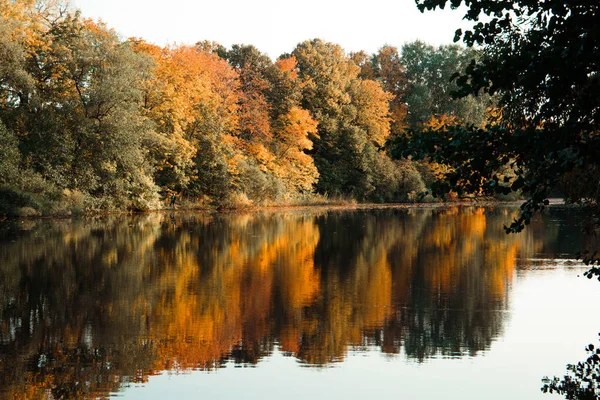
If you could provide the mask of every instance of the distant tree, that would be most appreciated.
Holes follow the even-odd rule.
[[[292,197],[300,193],[312,192],[318,174],[312,157],[305,152],[312,149],[312,141],[308,138],[316,133],[317,124],[308,111],[300,107],[301,87],[298,78],[296,59],[292,56],[273,63],[269,57],[250,45],[233,45],[231,49],[220,53],[239,74],[239,131],[237,145],[244,150],[245,160],[239,164],[241,169],[239,189],[256,202],[277,201]]]
[[[150,148],[156,163],[155,179],[163,190],[180,192],[194,196],[207,196],[218,206],[236,190],[236,177],[240,174],[236,160],[243,156],[243,149],[238,140],[240,133],[241,84],[238,72],[219,56],[219,51],[211,50],[208,45],[182,46],[161,49],[138,41],[135,47],[154,58],[157,67],[146,84],[146,99],[144,108],[148,116],[156,125],[155,139]]]
[[[359,78],[364,79],[378,81],[384,90],[392,95],[389,105],[389,113],[391,126],[390,129],[391,136],[396,136],[406,128],[407,107],[406,102],[407,88],[406,69],[402,63],[396,47],[385,45],[375,54],[370,55],[363,51],[356,52],[350,54],[350,58],[360,69]]]
[[[377,78],[373,66],[373,56],[362,50],[361,51],[355,52],[350,52],[350,58],[354,64],[356,64],[360,69],[359,77],[363,79],[367,79],[376,80]]]
[[[208,53],[196,47],[184,46],[162,49],[137,40],[134,47],[139,51],[152,57],[156,65],[152,75],[146,81],[144,109],[146,114],[156,124],[156,135],[149,147],[156,163],[155,180],[162,188],[178,192],[194,188],[191,192],[208,194],[195,181],[199,173],[208,173],[211,165],[227,164],[226,160],[217,160],[212,157],[226,157],[222,152],[214,152],[211,148],[219,148],[224,143],[223,138],[234,134],[238,125],[236,92],[238,87],[237,73],[214,53]],[[221,184],[229,180],[220,179],[213,182]],[[207,152],[201,157],[203,151]]]
[[[282,178],[290,192],[296,192],[311,193],[319,175],[317,169],[314,164],[313,158],[305,152],[313,149],[313,143],[309,137],[315,135],[317,131],[317,122],[313,119],[308,111],[298,107],[293,107],[285,114],[280,116],[277,125],[278,129],[275,130],[274,153],[277,159],[277,166],[276,175]]]
[[[411,128],[419,129],[426,125],[431,118],[452,117],[466,125],[484,126],[488,115],[488,109],[494,104],[493,100],[489,95],[476,97],[471,95],[456,99],[453,94],[458,88],[453,78],[455,74],[464,72],[466,68],[472,60],[478,57],[477,51],[456,45],[443,45],[437,48],[420,41],[416,41],[403,45],[402,50],[401,62],[406,68],[407,92],[405,97],[408,110],[408,122]]]
[[[271,135],[269,116],[269,104],[267,100],[267,94],[270,88],[270,83],[267,77],[273,66],[271,59],[265,54],[261,53],[257,48],[251,45],[242,45],[234,44],[231,49],[220,53],[238,73],[240,84],[239,109],[239,122],[240,136],[246,140],[266,142],[270,139]]]
[[[302,91],[301,82],[298,77],[297,59],[292,55],[278,59],[274,65],[276,67],[270,70],[269,79],[271,83],[270,88],[267,94],[270,107],[272,122],[274,122],[279,116],[284,115],[293,107],[299,107],[302,99]]]
[[[33,79],[26,69],[26,49],[25,44],[19,41],[15,34],[14,29],[9,22],[3,18],[0,18],[0,106],[7,107],[11,107],[17,105],[24,100],[25,94],[31,92],[33,85]]]

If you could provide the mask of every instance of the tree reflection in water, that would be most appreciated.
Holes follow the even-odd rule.
[[[344,359],[349,347],[378,346],[383,353],[395,354],[403,351],[406,357],[420,361],[433,356],[461,357],[483,351],[501,334],[508,305],[508,291],[518,258],[530,255],[558,237],[557,230],[547,230],[535,240],[531,230],[520,235],[504,236],[501,225],[512,218],[512,209],[452,208],[448,209],[406,209],[367,211],[299,211],[227,215],[154,214],[134,217],[116,216],[78,221],[29,221],[4,224],[0,233],[0,391],[14,398],[104,396],[131,382],[145,382],[149,376],[165,370],[217,368],[228,362],[255,364],[272,352],[275,347],[309,365],[323,365]]]

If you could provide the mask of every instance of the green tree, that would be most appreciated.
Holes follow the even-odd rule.
[[[389,135],[389,102],[392,96],[384,92],[379,83],[371,80],[364,80],[359,77],[360,69],[344,52],[340,46],[316,39],[300,43],[293,52],[298,64],[298,73],[302,89],[302,106],[311,112],[318,123],[318,137],[314,141],[313,155],[320,177],[316,187],[320,192],[338,195],[350,195],[360,200],[371,198],[375,195],[375,156]]]
[[[18,147],[18,140],[12,133],[7,130],[0,119],[0,186],[7,185],[11,185],[15,183],[19,174],[19,165],[21,156]]]
[[[494,104],[492,99],[489,95],[476,97],[472,95],[454,99],[453,94],[458,88],[452,77],[458,73],[463,72],[472,60],[478,57],[478,51],[455,45],[443,45],[436,48],[421,41],[416,41],[403,45],[401,60],[406,69],[406,78],[408,82],[407,92],[405,97],[408,109],[408,121],[411,128],[420,129],[428,123],[432,117],[439,118],[443,116],[454,118],[466,125],[483,126],[486,121],[488,108]]]
[[[393,95],[392,101],[390,103],[391,129],[391,135],[395,137],[401,133],[407,126],[407,101],[408,89],[407,72],[396,47],[386,45],[379,49],[378,53],[372,57],[372,68],[377,79],[381,84],[384,90]]]
[[[148,209],[156,206],[157,195],[143,143],[149,127],[141,112],[140,72],[148,68],[147,58],[134,53],[127,44],[120,41],[115,33],[103,26],[81,19],[78,14],[60,14],[46,20],[46,25],[38,32],[40,40],[32,41],[27,51],[26,68],[33,81],[32,87],[28,92],[20,91],[19,99],[5,105],[4,114],[9,128],[19,137],[24,156],[31,168],[62,189],[81,191],[88,196],[88,209]]]
[[[25,95],[31,91],[33,84],[33,79],[26,69],[26,50],[23,44],[18,41],[13,37],[14,31],[14,24],[0,16],[0,107],[5,107],[9,105],[14,105],[23,102]]]

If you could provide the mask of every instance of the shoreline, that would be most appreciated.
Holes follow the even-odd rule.
[[[443,202],[419,203],[352,203],[342,204],[338,203],[306,205],[284,205],[252,206],[227,209],[205,208],[166,208],[141,212],[131,211],[113,211],[84,213],[76,215],[19,216],[9,217],[0,217],[0,223],[21,220],[61,220],[77,218],[88,218],[105,217],[113,215],[133,216],[160,213],[188,213],[219,214],[223,215],[262,212],[295,211],[306,211],[310,210],[321,211],[354,211],[396,209],[444,209],[454,207],[471,207],[520,206],[526,200],[513,200],[509,201],[493,200],[475,200]],[[568,205],[560,198],[552,198],[548,206],[560,206],[577,207],[577,205]]]
[[[86,213],[75,215],[20,216],[0,218],[0,223],[21,220],[62,220],[76,218],[84,218],[104,217],[114,215],[122,215],[129,216],[159,213],[191,213],[218,214],[222,215],[261,212],[296,211],[306,211],[310,210],[321,211],[331,210],[336,211],[354,211],[396,209],[444,209],[454,207],[484,207],[507,206],[520,206],[525,200],[508,201],[492,200],[469,200],[463,201],[420,203],[356,203],[338,204],[290,205],[252,206],[247,207],[227,209],[205,208],[166,208],[141,212],[127,211],[114,211]],[[566,205],[562,199],[551,199],[550,205]]]

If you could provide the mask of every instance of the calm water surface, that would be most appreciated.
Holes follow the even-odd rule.
[[[516,209],[466,207],[441,209],[407,209],[360,211],[287,211],[229,215],[157,214],[131,217],[117,216],[80,220],[0,222],[0,397],[40,399],[120,396],[127,398],[243,398],[266,399],[299,398],[393,398],[514,399],[557,398],[540,392],[541,377],[565,374],[565,365],[585,358],[584,345],[597,341],[600,319],[590,317],[589,305],[600,303],[600,283],[579,277],[586,269],[573,260],[574,252],[597,245],[580,234],[572,209],[554,207],[520,235],[505,235],[501,227],[516,217]]]

